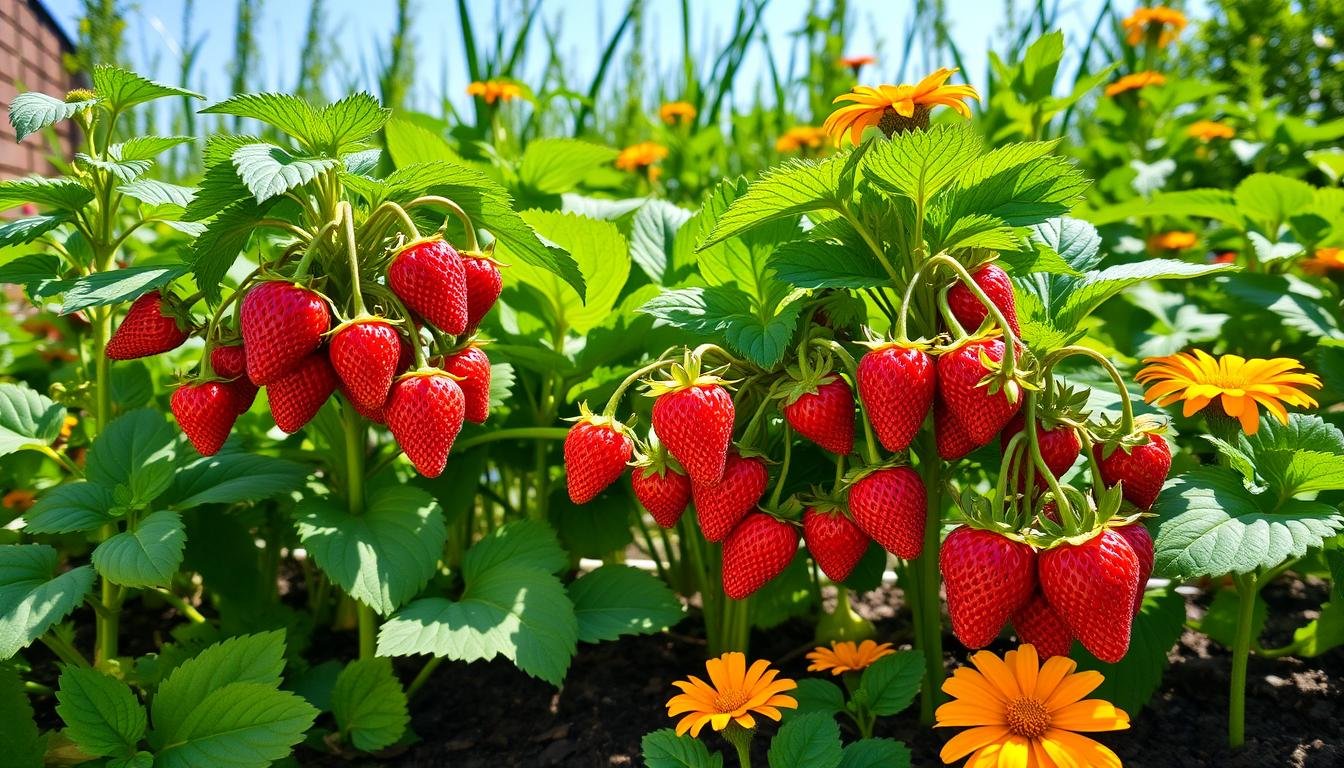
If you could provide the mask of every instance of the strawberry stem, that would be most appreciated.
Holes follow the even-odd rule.
[[[1132,400],[1124,379],[1113,363],[1103,354],[1090,348],[1075,345],[1064,347],[1048,355],[1042,364],[1042,379],[1047,382],[1052,381],[1051,373],[1054,366],[1068,357],[1076,355],[1086,357],[1094,361],[1104,369],[1113,381],[1117,390],[1116,394],[1120,397],[1122,410],[1121,429],[1123,435],[1131,435],[1135,430]]]
[[[341,221],[344,229],[354,313],[356,317],[367,315],[360,285],[360,267],[358,258],[353,209],[348,201],[340,201],[338,209],[338,217]]]
[[[1014,511],[1014,516],[1017,517],[1017,494],[1014,490],[1012,501],[1008,501],[1008,477],[1015,477],[1020,470],[1020,462],[1023,455],[1023,443],[1025,439],[1025,434],[1020,432],[1011,437],[1003,452],[1004,459],[999,476],[996,483],[996,493],[994,507],[996,520],[1000,517],[999,513],[1005,508],[1005,504]]]
[[[772,492],[769,504],[770,511],[776,510],[779,505],[790,468],[792,449],[792,431],[786,420],[783,427],[784,442],[781,469]]]
[[[479,251],[479,244],[473,222],[469,215],[455,202],[445,197],[429,195],[417,198],[406,205],[402,213],[411,208],[432,205],[437,205],[448,208],[461,222],[465,230],[466,250],[472,252]]]
[[[1079,524],[1071,503],[1063,492],[1056,477],[1044,460],[1040,449],[1038,432],[1036,428],[1036,416],[1038,393],[1034,390],[1028,390],[1025,419],[1025,430],[1032,460],[1042,473],[1054,498],[1066,536],[1073,536],[1079,533]],[[1034,477],[1028,480],[1034,485]]]
[[[612,394],[604,408],[602,414],[605,418],[614,419],[617,407],[621,399],[630,386],[643,377],[656,371],[674,364],[676,360],[661,358],[636,370],[626,377]]]
[[[993,318],[1005,337],[1005,347],[1004,366],[1005,378],[1010,378],[1014,370],[1014,363],[1018,338],[1008,323],[1002,312],[975,281],[963,265],[943,252],[930,258],[926,264],[943,264],[948,266],[965,286],[982,304]],[[945,291],[939,296],[940,306],[950,321],[956,320],[951,315]]]
[[[1228,743],[1231,748],[1240,748],[1244,743],[1245,717],[1245,693],[1248,662],[1254,622],[1254,611],[1259,588],[1258,572],[1253,571],[1243,575],[1234,575],[1237,593],[1240,601],[1232,654],[1232,665],[1229,701]]]
[[[861,413],[861,421],[864,431],[867,458],[870,465],[879,464],[880,458],[877,448],[877,443],[871,422],[867,410],[867,405],[860,396],[858,400]],[[833,339],[825,339],[824,345],[836,353],[844,364],[855,389],[858,385],[857,362],[850,352],[842,345]]]
[[[939,292],[937,300],[940,313],[955,337],[959,339],[967,337],[968,333],[956,318],[950,307],[948,300],[948,290],[946,287]]]

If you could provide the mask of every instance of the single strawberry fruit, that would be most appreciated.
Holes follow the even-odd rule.
[[[690,478],[669,465],[656,455],[645,463],[636,465],[632,472],[632,484],[635,496],[661,527],[668,528],[674,527],[690,502],[692,494],[692,484]]]
[[[1007,273],[992,262],[981,267],[970,275],[1004,317],[1015,336],[1020,336],[1021,332],[1017,316],[1013,285]],[[969,332],[975,332],[989,315],[989,311],[976,295],[959,279],[947,292],[948,303],[956,320]]]
[[[313,418],[325,402],[337,388],[338,380],[325,354],[316,352],[304,358],[288,373],[267,385],[269,407],[277,427],[289,434],[297,432]]]
[[[768,472],[763,461],[756,457],[743,457],[734,452],[728,456],[724,473],[720,482],[710,485],[697,482],[692,475],[692,492],[701,532],[708,541],[715,542],[723,540],[740,520],[758,504],[765,493],[768,481]]]
[[[1045,598],[1038,590],[1027,603],[1012,614],[1011,621],[1020,641],[1034,646],[1042,659],[1056,656],[1067,656],[1072,647],[1073,636],[1067,625]]]
[[[337,327],[331,336],[328,351],[331,364],[342,384],[342,390],[355,405],[364,410],[373,411],[386,402],[397,369],[401,346],[396,328],[383,318],[364,316],[346,322]]]
[[[498,266],[494,260],[482,255],[472,255],[464,253],[461,257],[465,277],[467,304],[467,333],[473,332],[498,299],[502,289],[502,279]]]
[[[1154,542],[1148,529],[1141,523],[1134,523],[1117,527],[1112,529],[1128,542],[1139,560],[1139,581],[1134,600],[1134,613],[1137,614],[1141,608],[1148,581],[1151,576],[1154,565]]]
[[[652,410],[653,428],[670,454],[683,466],[695,484],[710,486],[717,484],[723,477],[731,440],[735,411],[733,401],[722,380],[710,374],[701,374],[701,361],[688,355],[684,363],[672,366],[669,380],[650,382],[648,394],[656,398]]]
[[[743,519],[732,531],[724,542],[722,556],[722,580],[724,592],[731,599],[742,601],[785,570],[797,552],[799,537],[798,527],[763,512],[755,512]]]
[[[1081,453],[1081,443],[1074,429],[1063,423],[1048,430],[1038,421],[1035,429],[1042,457],[1050,471],[1057,479],[1071,468]],[[1001,448],[1006,449],[1013,436],[1024,432],[1025,417],[1020,411],[1009,422],[1001,434],[1000,440]],[[1031,461],[1029,448],[1024,437],[1021,453],[1018,458],[1019,466],[1015,487],[1022,492],[1026,482],[1026,462]],[[1035,483],[1038,489],[1044,490],[1049,485],[1038,466],[1035,470]]]
[[[246,372],[246,352],[241,344],[216,346],[212,348],[210,358],[212,368],[217,376],[227,381],[228,386],[232,392],[238,415],[248,412],[260,388],[248,378]]]
[[[909,467],[884,467],[863,476],[850,487],[848,494],[848,508],[858,526],[887,551],[909,561],[922,553],[927,501],[926,488],[918,473]]]
[[[593,414],[583,402],[580,416],[569,430],[564,442],[564,462],[566,473],[566,484],[570,499],[576,504],[583,504],[590,501],[620,478],[632,456],[634,444],[625,426],[612,418]]]
[[[843,456],[852,452],[854,444],[854,400],[851,388],[843,378],[832,374],[814,387],[799,389],[782,407],[782,412],[791,427],[803,436],[831,452]]]
[[[465,398],[459,385],[441,369],[422,368],[401,376],[394,382],[386,411],[386,422],[393,436],[419,473],[426,477],[437,477],[443,471],[453,444],[464,423],[465,413]]]
[[[857,385],[866,413],[882,446],[893,453],[907,449],[921,427],[933,402],[936,386],[936,366],[932,358],[922,347],[904,346],[893,343],[873,348],[862,357],[857,368]]]
[[[1035,553],[1029,545],[990,531],[962,526],[952,531],[943,542],[940,553],[940,568],[946,590],[948,609],[954,633],[963,645],[971,649],[984,647],[996,638],[1012,613],[1027,603],[1036,587]]]
[[[441,367],[450,374],[459,378],[458,383],[464,394],[466,407],[465,414],[466,420],[476,424],[482,424],[488,419],[490,408],[491,364],[485,352],[479,346],[469,346],[453,354],[446,356]]]
[[[338,387],[348,407],[353,408],[363,419],[376,424],[386,424],[387,401],[372,408],[366,408],[361,406],[355,401],[347,390],[345,384],[338,381]]]
[[[290,282],[277,280],[262,282],[249,289],[243,298],[240,313],[240,327],[247,359],[247,375],[257,385],[267,385],[289,373],[321,345],[323,337],[330,327],[330,316],[326,300],[316,292]]]
[[[1122,482],[1123,497],[1142,510],[1150,510],[1158,497],[1171,466],[1171,456],[1170,447],[1164,437],[1156,432],[1147,432],[1148,442],[1133,446],[1118,445],[1106,456],[1105,446],[1098,444],[1093,446],[1092,450],[1098,462],[1102,481],[1110,487]]]
[[[396,294],[408,307],[444,333],[455,336],[465,333],[468,323],[468,300],[466,280],[462,259],[454,248],[441,238],[432,237],[409,243],[393,256],[387,270],[388,284]]]
[[[1116,663],[1124,657],[1129,647],[1135,594],[1139,587],[1140,560],[1125,537],[1111,529],[1102,529],[1097,535],[1080,544],[1061,544],[1041,553],[1038,567],[1041,589],[1046,598],[1087,650],[1103,662]]]
[[[870,541],[870,537],[835,505],[823,505],[806,508],[803,517],[803,537],[807,548],[820,569],[834,582],[839,583],[847,579],[866,552]]]
[[[232,391],[226,383],[216,380],[184,383],[173,392],[170,401],[171,410],[183,431],[201,456],[212,456],[218,452],[226,440],[237,417],[237,410]]]
[[[979,358],[982,354],[990,361],[997,363],[1003,360],[1005,345],[1001,338],[983,338],[960,343],[938,357],[938,390],[950,413],[963,427],[967,436],[978,446],[987,444],[1021,408],[1023,397],[1011,402],[1005,389],[992,393],[981,383],[991,372]]]
[[[953,461],[963,458],[977,448],[978,446],[958,420],[949,411],[940,398],[935,401],[933,409],[935,440],[937,453],[944,461]]]
[[[176,308],[173,298],[164,298],[159,291],[152,291],[142,295],[133,302],[126,315],[105,346],[105,356],[111,360],[127,360],[160,354],[176,348],[185,342],[189,334],[180,324],[174,312]]]

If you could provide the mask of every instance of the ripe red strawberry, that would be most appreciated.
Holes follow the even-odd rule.
[[[927,501],[926,488],[918,473],[908,467],[886,467],[861,477],[849,490],[848,501],[849,510],[858,526],[887,551],[907,560],[920,556],[922,550]]]
[[[1081,452],[1081,443],[1074,429],[1062,424],[1046,431],[1038,421],[1036,428],[1036,433],[1042,457],[1054,476],[1058,478],[1071,468]],[[1001,434],[1000,440],[1001,448],[1006,449],[1013,436],[1024,432],[1025,417],[1020,411],[1009,422]],[[1024,444],[1018,460],[1019,466],[1015,487],[1021,492],[1026,481],[1026,467],[1030,457],[1029,448]],[[1044,477],[1039,467],[1035,468],[1035,483],[1038,489],[1048,488],[1048,482]]]
[[[842,377],[832,375],[829,380],[816,386],[812,391],[799,392],[797,397],[783,405],[782,412],[791,427],[803,436],[811,440],[830,452],[843,456],[852,452],[854,444],[854,401],[851,388]]]
[[[1007,272],[993,263],[985,265],[971,274],[973,280],[1001,312],[1015,336],[1019,336],[1021,332],[1017,316],[1013,286]],[[947,293],[948,303],[956,320],[969,332],[976,332],[990,312],[963,282],[958,280]]]
[[[637,499],[650,513],[658,524],[665,528],[673,528],[690,502],[692,494],[692,485],[689,477],[664,464],[660,467],[651,466],[636,467],[632,473],[632,486]]]
[[[1135,593],[1139,587],[1140,563],[1137,555],[1124,537],[1111,529],[1103,529],[1099,534],[1081,544],[1062,544],[1040,553],[1038,569],[1042,593],[1087,650],[1103,662],[1115,663],[1124,657],[1129,647]]]
[[[955,635],[968,648],[982,648],[996,638],[1011,614],[1030,599],[1036,584],[1035,553],[1029,545],[990,531],[963,526],[952,531],[943,542],[940,553],[940,567],[945,586],[949,613]]]
[[[463,254],[462,259],[465,279],[467,299],[467,332],[473,332],[498,299],[502,289],[502,279],[497,264],[488,257]]]
[[[338,381],[338,388],[346,402],[347,406],[353,408],[361,417],[370,422],[377,424],[386,424],[386,416],[387,402],[380,403],[375,408],[365,408],[356,403],[347,390],[345,384]]]
[[[218,452],[226,440],[237,417],[237,411],[232,392],[226,383],[213,380],[202,382],[186,382],[176,389],[171,396],[170,407],[181,428],[198,452],[204,456],[212,456]]]
[[[936,450],[944,461],[954,461],[966,456],[978,447],[958,420],[949,411],[940,397],[933,405]]]
[[[950,412],[964,428],[966,434],[977,446],[987,444],[1021,408],[1023,397],[1011,403],[1004,389],[991,394],[986,386],[979,386],[981,381],[991,373],[979,359],[982,353],[991,361],[998,362],[1003,359],[1005,348],[1003,340],[998,338],[972,340],[958,345],[940,355],[938,359],[938,384],[939,394]]]
[[[735,600],[745,599],[781,573],[789,564],[797,551],[799,536],[797,527],[763,512],[755,512],[743,519],[732,531],[724,542],[722,556],[722,581],[725,594]]]
[[[923,349],[893,344],[872,349],[862,357],[857,368],[857,384],[866,413],[883,447],[892,452],[900,452],[908,447],[921,427],[932,404],[936,387],[936,367],[932,357]]]
[[[633,442],[620,422],[591,413],[585,406],[581,417],[570,429],[564,441],[564,462],[566,473],[566,483],[570,499],[577,505],[590,501],[620,478],[632,456]]]
[[[1139,581],[1134,600],[1134,613],[1137,614],[1141,608],[1148,580],[1151,576],[1154,565],[1154,542],[1148,529],[1141,523],[1134,523],[1118,527],[1112,529],[1128,542],[1139,560]]]
[[[490,408],[491,364],[485,352],[478,346],[469,346],[456,353],[445,357],[442,368],[450,374],[460,378],[458,383],[465,397],[465,414],[466,420],[476,424],[482,424],[488,419]]]
[[[1126,451],[1124,446],[1117,447],[1106,457],[1103,445],[1094,445],[1092,450],[1099,463],[1100,472],[1103,482],[1110,487],[1123,482],[1122,490],[1124,498],[1143,510],[1150,510],[1158,496],[1165,481],[1171,465],[1170,447],[1164,437],[1155,432],[1148,432],[1149,442],[1133,447]]]
[[[232,394],[239,415],[248,412],[260,388],[246,376],[246,352],[241,344],[214,346],[211,351],[211,365],[216,375],[225,380]]]
[[[718,384],[695,384],[660,394],[654,402],[652,413],[653,427],[667,449],[681,464],[696,484],[713,485],[723,478],[730,444],[735,413],[733,401],[728,391]]]
[[[287,281],[266,281],[252,287],[243,298],[240,314],[240,326],[247,358],[247,374],[256,385],[267,385],[287,374],[321,345],[323,335],[329,330],[330,318],[326,300],[316,292]]]
[[[715,542],[723,540],[740,520],[759,503],[765,492],[768,480],[768,472],[763,461],[755,457],[743,457],[735,453],[727,456],[726,467],[721,480],[718,484],[708,485],[696,481],[692,475],[692,492],[701,532],[708,541]]]
[[[317,351],[303,359],[288,373],[267,385],[269,407],[276,424],[282,431],[291,434],[297,432],[313,418],[337,387],[338,380],[325,354]]]
[[[1012,614],[1012,624],[1021,642],[1033,644],[1041,658],[1056,656],[1067,656],[1072,647],[1073,636],[1067,625],[1038,590],[1027,603]]]
[[[386,402],[397,369],[401,346],[397,329],[383,318],[361,317],[340,325],[331,336],[328,352],[331,364],[342,384],[342,392],[361,410],[374,411]]]
[[[803,518],[803,538],[809,551],[819,567],[832,581],[839,583],[847,579],[866,552],[870,540],[867,534],[838,508],[828,509],[813,507],[805,510]]]
[[[406,306],[445,333],[453,336],[464,334],[468,324],[468,300],[466,279],[462,261],[456,250],[443,239],[435,237],[411,242],[394,256],[387,270],[388,284]]]
[[[159,291],[152,291],[137,298],[132,304],[126,315],[105,346],[105,356],[111,360],[126,360],[155,355],[175,349],[187,340],[189,333],[180,326],[172,311],[174,303],[171,298],[164,298]]]
[[[424,368],[400,376],[394,383],[386,410],[386,421],[392,435],[420,474],[426,477],[437,477],[443,471],[453,444],[463,425],[465,413],[465,400],[461,389],[454,380],[438,369]]]

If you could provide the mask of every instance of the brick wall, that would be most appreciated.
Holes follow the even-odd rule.
[[[55,126],[61,147],[51,147],[45,131],[30,135],[21,143],[15,143],[15,135],[7,119],[9,103],[18,92],[38,91],[60,98],[68,91],[78,86],[76,79],[65,70],[61,56],[71,50],[70,44],[38,0],[0,0],[0,114],[0,179],[33,173],[50,174],[56,172],[48,158],[54,151],[68,157],[73,154],[76,131],[68,121]]]

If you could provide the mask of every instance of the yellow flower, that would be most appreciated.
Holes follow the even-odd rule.
[[[1097,671],[1075,672],[1076,663],[1064,656],[1051,657],[1041,666],[1034,646],[1027,644],[1001,658],[986,650],[970,657],[976,669],[961,667],[941,687],[955,700],[938,707],[936,727],[970,727],[948,741],[939,755],[946,765],[970,755],[965,768],[1063,768],[1067,766],[1087,766],[1091,768],[1120,768],[1121,760],[1108,747],[1078,733],[1124,730],[1129,727],[1129,715],[1104,700],[1083,698],[1104,681]]]
[[[686,124],[693,120],[698,112],[693,105],[684,101],[677,101],[662,104],[659,111],[660,118],[665,124],[672,125],[678,123]]]
[[[1105,96],[1112,97],[1125,92],[1139,89],[1148,86],[1160,86],[1166,83],[1165,75],[1154,71],[1144,71],[1123,76],[1106,87]]]
[[[1336,247],[1324,247],[1316,249],[1311,259],[1304,260],[1301,265],[1304,271],[1310,274],[1321,276],[1332,270],[1344,270],[1344,251]]]
[[[63,420],[59,435],[61,439],[69,439],[73,431],[73,429],[78,423],[78,418],[72,415],[66,415]]]
[[[675,727],[678,736],[688,732],[695,738],[707,723],[716,731],[723,731],[732,721],[749,730],[755,726],[755,714],[779,721],[781,717],[780,708],[797,708],[797,700],[782,693],[798,687],[792,679],[777,678],[778,671],[770,668],[766,660],[757,660],[747,669],[745,654],[730,652],[706,662],[710,683],[690,675],[687,681],[676,681],[672,684],[682,691],[667,702],[669,718],[685,714]]]
[[[775,147],[778,152],[784,153],[800,151],[805,148],[810,149],[817,149],[823,144],[825,137],[823,130],[814,126],[795,126],[787,130],[777,141]]]
[[[1235,131],[1232,127],[1216,121],[1200,120],[1190,125],[1187,129],[1188,135],[1206,143],[1216,139],[1232,139],[1235,135]]]
[[[857,71],[866,65],[875,64],[878,59],[872,55],[852,55],[842,57],[837,61],[840,65]]]
[[[615,161],[616,168],[629,172],[635,172],[648,168],[668,155],[668,149],[658,143],[646,141],[629,146],[621,151]]]
[[[1148,245],[1150,250],[1162,250],[1175,251],[1184,250],[1195,246],[1198,241],[1198,237],[1194,232],[1174,230],[1155,234],[1149,238]]]
[[[35,491],[24,489],[14,489],[5,493],[0,499],[0,507],[17,512],[24,512],[33,506],[35,499]]]
[[[951,108],[964,118],[969,118],[971,113],[965,99],[980,99],[978,92],[971,85],[944,85],[948,78],[958,70],[950,68],[941,68],[915,85],[856,86],[852,91],[836,97],[832,103],[853,102],[835,110],[825,121],[823,129],[838,147],[846,135],[857,145],[864,130],[871,126],[877,126],[889,135],[899,128],[923,127],[927,125],[928,114],[932,107],[940,105]]]
[[[1158,41],[1159,47],[1164,47],[1176,39],[1188,23],[1187,18],[1180,11],[1162,6],[1136,9],[1122,24],[1127,33],[1126,42],[1132,46],[1138,45],[1152,28],[1160,30]]]
[[[472,82],[467,89],[467,94],[473,96],[479,96],[485,100],[487,104],[493,104],[499,101],[508,101],[522,96],[522,88],[514,83],[496,80]]]
[[[858,644],[851,641],[832,642],[830,648],[818,647],[807,654],[807,658],[813,663],[808,666],[808,672],[823,672],[829,670],[835,677],[847,672],[860,671],[867,668],[879,659],[894,653],[891,642],[879,644],[871,640],[864,640]]]
[[[1145,359],[1145,367],[1135,376],[1138,382],[1149,386],[1145,393],[1145,400],[1163,407],[1184,399],[1183,414],[1188,417],[1198,412],[1217,399],[1223,412],[1240,421],[1243,431],[1249,435],[1255,434],[1260,426],[1257,405],[1262,405],[1284,425],[1289,420],[1283,403],[1300,407],[1315,407],[1318,403],[1298,387],[1322,387],[1317,375],[1304,372],[1301,362],[1290,358],[1248,359],[1235,355],[1225,355],[1216,359],[1199,349],[1192,353],[1184,353]]]

